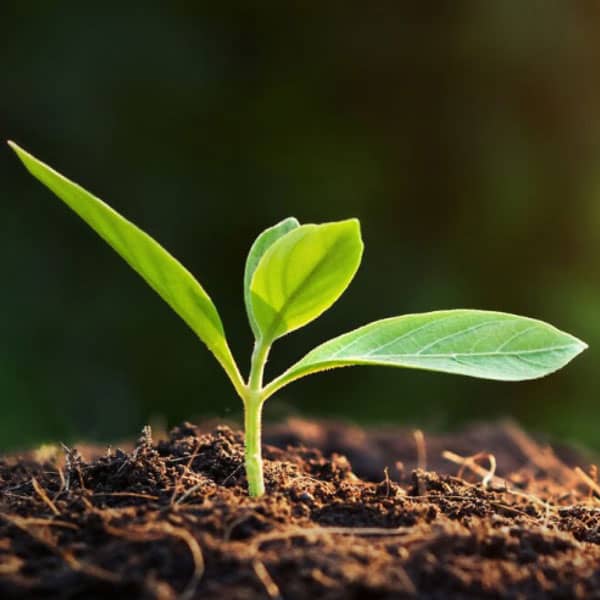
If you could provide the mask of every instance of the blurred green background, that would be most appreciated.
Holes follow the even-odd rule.
[[[5,2],[0,9],[0,131],[103,198],[158,239],[197,276],[219,307],[233,350],[245,373],[252,344],[240,288],[246,251],[261,229],[290,214],[307,223],[359,216],[366,245],[363,266],[344,298],[318,321],[278,342],[267,372],[276,374],[316,343],[371,320],[409,312],[462,307],[496,309],[542,318],[586,340],[592,348],[562,372],[537,382],[505,384],[403,370],[376,368],[346,369],[305,379],[282,391],[266,406],[266,418],[324,415],[371,423],[401,423],[441,429],[478,419],[512,416],[531,429],[599,448],[600,382],[595,371],[600,343],[600,5],[587,2],[447,2],[430,3],[256,3],[157,3]],[[116,439],[136,433],[149,419],[173,424],[184,418],[240,418],[241,404],[212,356],[169,308],[88,227],[29,176],[5,145],[0,151],[1,194],[0,249],[3,282],[0,297],[0,447],[13,448],[55,439]]]

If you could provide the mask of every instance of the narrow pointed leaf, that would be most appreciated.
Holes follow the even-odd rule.
[[[250,289],[252,311],[262,339],[268,343],[306,324],[316,318],[336,301],[352,280],[360,263],[363,247],[358,220],[349,220],[318,225],[310,224],[297,227],[274,242],[261,258],[251,280]]]
[[[267,388],[267,396],[294,380],[319,371],[353,365],[379,365],[423,369],[495,380],[514,381],[538,378],[560,369],[587,347],[582,341],[541,321],[504,313],[470,310],[453,310],[401,316],[374,322],[333,339],[317,347],[270,384]]]
[[[271,245],[285,234],[300,226],[298,220],[293,217],[289,217],[264,231],[259,235],[251,247],[246,262],[244,276],[244,297],[248,318],[254,335],[257,340],[260,336],[260,332],[254,316],[251,299],[250,285],[252,277],[261,258]]]
[[[106,241],[171,307],[190,327],[214,354],[229,376],[238,391],[244,385],[226,340],[223,326],[215,306],[198,281],[170,254],[152,238],[105,203],[88,192],[80,186],[66,178],[12,142],[8,142],[30,173],[59,197]]]

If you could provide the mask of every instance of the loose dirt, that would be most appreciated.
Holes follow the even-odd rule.
[[[511,424],[477,426],[454,435],[436,436],[398,429],[365,430],[351,426],[294,420],[266,431],[264,451],[267,494],[259,499],[248,498],[243,467],[243,436],[225,425],[206,430],[186,423],[155,441],[148,429],[130,450],[45,447],[22,456],[0,458],[0,598],[127,599],[217,599],[230,600],[273,599],[520,598],[600,598],[600,500],[595,471],[580,454],[544,447]]]

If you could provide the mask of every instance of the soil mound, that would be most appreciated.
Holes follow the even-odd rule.
[[[243,467],[243,435],[224,425],[207,431],[186,422],[155,442],[148,428],[130,451],[81,448],[85,458],[75,449],[47,447],[24,456],[0,458],[0,598],[244,599],[481,598],[600,598],[600,505],[594,469],[585,472],[574,468],[587,462],[573,452],[552,452],[510,424],[478,426],[454,435],[432,436],[396,429],[370,431],[340,424],[294,420],[266,431],[264,453],[267,494],[259,499],[248,498]]]

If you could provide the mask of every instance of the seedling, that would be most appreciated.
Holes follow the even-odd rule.
[[[355,219],[319,224],[301,224],[294,218],[287,218],[261,233],[252,246],[246,261],[243,283],[246,310],[255,341],[247,380],[243,379],[229,347],[217,309],[199,282],[170,254],[152,238],[109,206],[13,143],[9,143],[29,172],[52,191],[96,231],[171,307],[206,345],[222,366],[243,402],[245,411],[245,464],[250,496],[261,496],[264,492],[261,447],[261,415],[264,402],[278,390],[295,380],[320,371],[352,365],[379,365],[423,369],[495,380],[514,381],[538,378],[560,369],[587,347],[582,341],[541,321],[499,312],[472,310],[452,310],[407,315],[379,320],[339,336],[318,346],[268,384],[263,383],[264,368],[275,340],[313,321],[337,300],[352,280],[360,264],[363,248],[359,222]]]

